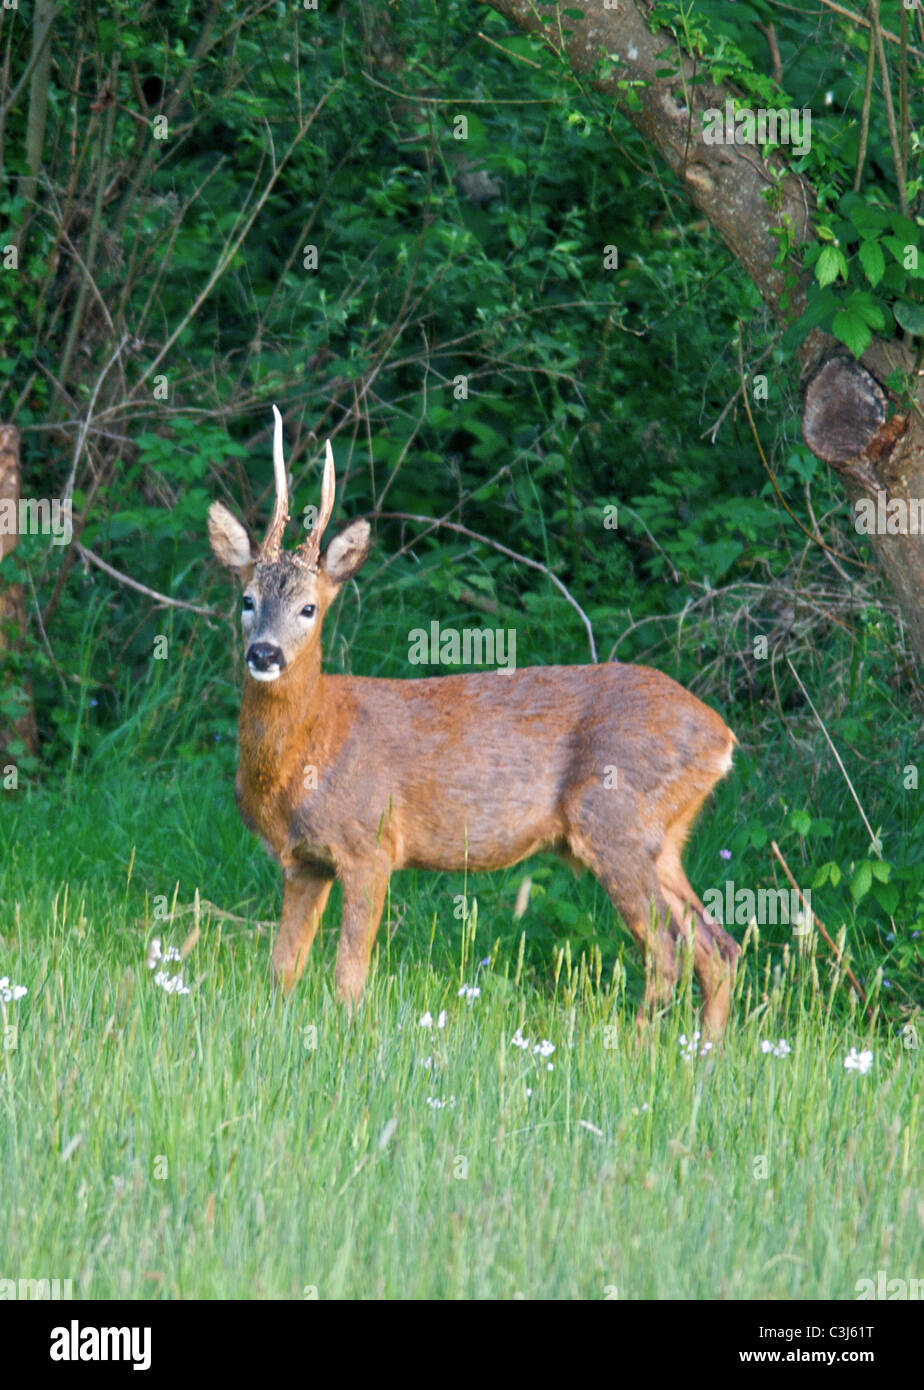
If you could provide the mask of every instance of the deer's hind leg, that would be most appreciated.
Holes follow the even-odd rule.
[[[600,848],[578,830],[568,835],[569,854],[592,871],[602,885],[639,946],[644,959],[646,980],[644,1001],[637,1016],[637,1024],[642,1028],[657,1010],[669,1001],[679,974],[680,962],[677,947],[678,926],[673,919],[670,902],[661,891],[652,854],[640,842],[621,837],[617,844]]]
[[[691,816],[672,826],[667,832],[655,866],[660,892],[670,906],[671,914],[685,940],[693,942],[694,959],[693,964],[703,995],[703,1030],[709,1036],[715,1038],[721,1036],[727,1020],[736,961],[740,953],[740,946],[707,911],[687,880],[680,856]]]

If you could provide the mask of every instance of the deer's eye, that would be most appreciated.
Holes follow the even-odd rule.
[[[301,611],[301,616],[307,619],[311,618],[315,615],[316,609],[315,605],[310,603],[305,605]]]
[[[253,597],[249,595],[244,595],[242,602],[242,610],[245,612],[252,612],[255,606]]]

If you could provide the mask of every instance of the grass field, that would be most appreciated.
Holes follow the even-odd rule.
[[[231,745],[192,768],[98,756],[88,774],[0,799],[0,974],[29,992],[0,1006],[0,1225],[3,1278],[71,1278],[75,1297],[771,1298],[856,1298],[858,1280],[924,1276],[920,1050],[850,1006],[841,973],[812,938],[799,950],[751,938],[725,1045],[690,1057],[697,998],[689,982],[645,1041],[637,1043],[633,1019],[640,980],[635,950],[594,881],[536,867],[536,897],[521,922],[511,912],[524,867],[467,884],[447,876],[397,875],[363,1010],[351,1024],[331,998],[339,902],[335,898],[301,984],[286,1001],[270,992],[269,936],[256,925],[278,912],[277,870],[239,824],[230,794]],[[727,784],[696,836],[687,862],[694,884],[714,877],[721,822],[733,819],[738,792]],[[180,949],[200,928],[179,968],[190,993],[167,993],[145,961],[153,939]],[[585,924],[577,948],[541,924],[559,898]],[[868,1072],[843,1066],[851,1047],[874,1052]],[[456,915],[457,893],[478,899],[465,924]],[[760,1050],[785,1038],[788,1056]]]

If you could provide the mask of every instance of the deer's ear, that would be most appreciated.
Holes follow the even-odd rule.
[[[324,572],[332,582],[338,585],[355,576],[367,559],[370,548],[370,525],[365,519],[359,519],[351,524],[330,542],[326,550],[321,563]]]
[[[207,521],[208,533],[211,549],[221,563],[237,573],[242,583],[246,585],[251,578],[257,552],[246,529],[221,502],[215,501],[209,508]]]

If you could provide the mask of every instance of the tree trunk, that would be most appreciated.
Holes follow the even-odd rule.
[[[27,677],[16,675],[17,662],[9,659],[11,654],[21,650],[25,627],[25,609],[22,588],[20,584],[6,584],[0,577],[0,775],[4,766],[15,763],[21,745],[32,756],[37,752],[37,733],[32,701],[31,685]],[[19,432],[14,426],[0,426],[0,515],[18,514],[21,485],[19,458]],[[0,525],[0,563],[15,549],[18,537],[15,529]]]
[[[850,499],[854,524],[859,533],[867,535],[881,569],[895,593],[906,625],[909,646],[924,665],[924,429],[916,412],[899,411],[888,417],[889,395],[870,370],[841,350],[832,352],[806,377],[802,419],[803,435],[811,451],[836,470]],[[873,349],[864,360],[877,355]]]
[[[705,142],[703,115],[709,109],[723,111],[734,91],[696,80],[692,61],[679,53],[672,33],[651,31],[642,7],[631,0],[619,0],[618,7],[603,9],[602,0],[566,0],[565,4],[539,4],[534,0],[485,0],[496,11],[535,35],[585,79],[605,57],[611,72],[590,84],[611,99],[677,176],[688,195],[742,265],[776,318],[788,322],[804,308],[807,275],[777,263],[781,234],[788,233],[794,248],[813,237],[815,194],[808,181],[789,171],[778,151],[764,161],[756,144]],[[857,364],[839,342],[816,331],[808,336],[801,351],[805,399],[802,430],[810,450],[836,470],[853,505],[855,519],[871,518],[874,528],[868,532],[874,554],[900,605],[910,649],[924,667],[924,534],[914,528],[924,506],[924,375],[914,380],[916,409],[911,411],[884,387],[885,378],[899,367],[910,381],[915,359],[900,341],[874,342]],[[628,92],[617,85],[626,79],[644,83]],[[772,200],[763,196],[770,186],[777,190]]]

